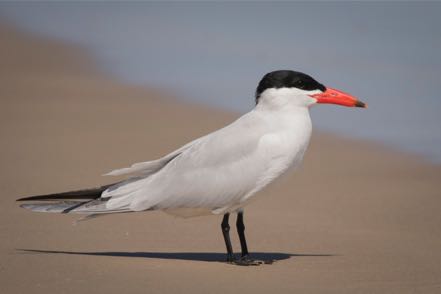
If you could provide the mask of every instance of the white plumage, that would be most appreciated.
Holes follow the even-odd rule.
[[[108,198],[106,208],[113,211],[120,210],[142,211],[147,210],[163,210],[169,213],[184,216],[190,216],[213,213],[220,214],[234,211],[244,206],[253,195],[292,166],[300,164],[308,144],[311,132],[311,124],[308,108],[314,101],[301,90],[295,89],[273,89],[265,92],[256,108],[241,117],[231,124],[210,134],[195,140],[158,160],[134,164],[130,167],[112,171],[108,175],[134,174],[134,179],[116,187],[111,187],[102,193],[102,198]]]
[[[129,175],[126,180],[115,184],[91,189],[22,198],[18,201],[53,201],[48,203],[24,204],[23,207],[36,211],[86,214],[90,217],[101,214],[137,211],[159,210],[179,216],[188,217],[207,214],[224,214],[221,226],[227,252],[227,261],[241,265],[257,265],[263,262],[250,259],[246,241],[242,208],[251,200],[256,193],[292,167],[298,166],[302,160],[310,139],[312,127],[308,108],[316,103],[337,104],[350,107],[366,107],[365,103],[346,93],[332,88],[327,88],[306,74],[287,70],[281,70],[266,74],[260,82],[256,90],[256,108],[225,127],[193,141],[157,160],[133,164],[131,167],[114,170],[107,174],[112,176]],[[236,226],[241,246],[241,259],[234,258],[229,232],[229,217],[231,212],[237,212]]]

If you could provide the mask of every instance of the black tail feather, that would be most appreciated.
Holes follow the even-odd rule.
[[[43,195],[33,196],[21,198],[15,201],[29,201],[52,200],[90,200],[97,199],[101,197],[102,192],[114,184],[110,184],[99,187],[81,190],[58,193]]]

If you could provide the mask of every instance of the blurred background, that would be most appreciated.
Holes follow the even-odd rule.
[[[439,86],[441,82],[441,3],[363,2],[166,2],[0,2],[0,293],[89,293],[91,288],[96,293],[158,293],[362,293],[441,293],[441,129]],[[225,248],[219,225],[221,217],[178,219],[154,212],[114,215],[72,225],[80,216],[73,214],[38,214],[21,209],[15,200],[21,197],[87,188],[117,181],[101,174],[138,162],[158,158],[195,138],[220,128],[254,107],[254,91],[263,74],[278,69],[291,69],[308,73],[324,84],[351,93],[370,105],[368,109],[351,109],[326,104],[312,108],[312,119],[316,128],[300,172],[284,177],[258,195],[260,199],[246,208],[247,237],[251,251],[264,258],[278,260],[276,265],[251,270],[222,264]],[[240,249],[236,233],[231,238],[236,251]]]
[[[254,2],[224,3],[181,2],[103,3],[70,2],[66,3],[0,3],[0,20],[38,35],[58,39],[85,48],[93,54],[103,70],[128,83],[163,90],[177,98],[244,113],[253,107],[255,86],[265,73],[276,69],[291,69],[308,73],[324,84],[351,93],[369,104],[369,110],[350,110],[338,107],[317,107],[312,110],[313,122],[319,129],[351,137],[372,140],[406,151],[421,155],[433,162],[441,163],[441,103],[439,87],[441,80],[441,3],[362,2],[322,2],[318,3],[276,2],[260,3]]]

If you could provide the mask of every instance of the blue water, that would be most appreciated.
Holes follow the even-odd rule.
[[[326,85],[352,93],[370,105],[368,110],[321,105],[312,110],[314,125],[321,129],[353,137],[373,140],[424,156],[436,163],[441,163],[441,90],[441,3],[368,3],[343,2],[301,3],[204,3],[200,2],[150,3],[72,3],[0,3],[0,18],[32,32],[74,43],[89,49],[104,69],[130,83],[166,89],[185,99],[237,111],[244,112],[253,107],[253,93],[258,81],[265,72],[277,69],[292,69],[308,73]]]

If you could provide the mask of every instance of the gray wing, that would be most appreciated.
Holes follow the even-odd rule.
[[[258,120],[245,116],[228,126],[190,143],[173,153],[176,156],[155,173],[114,189],[109,189],[103,193],[103,197],[110,197],[106,207],[110,209],[117,209],[123,207],[128,207],[132,210],[139,211],[148,209],[205,208],[213,210],[235,203],[243,196],[253,190],[268,166],[267,152],[262,148],[261,139],[265,137],[266,126]]]
[[[195,140],[170,153],[163,157],[159,159],[151,161],[136,163],[129,167],[114,170],[104,175],[107,176],[116,176],[125,175],[136,174],[143,177],[156,173],[158,171],[183,152],[188,149],[194,144],[205,137],[200,138]]]

